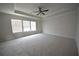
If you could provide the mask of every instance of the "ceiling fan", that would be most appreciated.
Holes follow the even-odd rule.
[[[45,15],[45,12],[49,11],[47,10],[49,9],[45,9],[41,7],[38,7],[38,11],[35,11],[38,13],[35,15],[42,15],[40,14]]]

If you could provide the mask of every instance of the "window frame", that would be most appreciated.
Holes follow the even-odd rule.
[[[16,32],[14,33],[13,31],[13,28],[12,28],[12,21],[11,21],[11,29],[12,29],[11,31],[12,31],[13,34],[15,34],[15,33],[23,33],[23,32],[34,32],[37,31],[37,21],[35,20],[14,19],[14,20],[21,20],[21,23],[22,25],[21,25],[22,27],[21,28],[22,28],[22,32]],[[30,21],[30,31],[24,31],[23,21]],[[33,21],[36,22],[36,30],[33,31],[31,30],[31,21]],[[11,19],[12,20],[12,19]]]
[[[24,25],[23,25],[23,32],[29,32],[29,31],[24,31]],[[31,22],[29,20],[23,20],[23,21],[28,21]],[[31,28],[30,31],[31,31]],[[29,26],[29,27],[31,27]],[[30,24],[29,25],[30,25]]]
[[[30,21],[30,30],[32,31],[36,31],[37,30],[37,22],[35,21]],[[36,26],[35,25],[36,29],[36,30],[31,30],[32,26],[31,27],[31,22],[35,22]]]
[[[12,33],[20,33],[24,31],[18,32],[13,32],[12,20],[20,20],[21,22],[21,30],[23,30],[22,27],[22,20],[18,19],[11,19],[11,27],[12,31],[11,29]]]

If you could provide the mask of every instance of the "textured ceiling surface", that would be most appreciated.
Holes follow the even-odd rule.
[[[49,11],[45,13],[47,14],[43,16],[48,16],[58,13],[67,11],[76,10],[77,9],[77,5],[79,4],[75,3],[77,4],[73,3],[0,3],[0,12],[9,12],[7,13],[11,12],[9,13],[13,12],[12,13],[16,10],[17,10],[27,13],[27,14],[36,15],[36,12],[34,12],[38,10],[38,7],[43,7],[45,9],[49,9]]]
[[[45,9],[49,9],[48,13],[47,11],[45,16],[53,14],[60,11],[60,10],[64,11],[65,10],[69,10],[74,9],[74,11],[77,7],[77,4],[73,4],[63,3],[62,4],[58,3],[18,3],[20,4],[15,4],[15,9],[18,10],[23,11],[27,13],[35,15],[37,13],[33,12],[39,10],[37,9],[39,6],[44,8]]]

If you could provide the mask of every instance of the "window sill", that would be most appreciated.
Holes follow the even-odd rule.
[[[26,32],[21,32],[13,33],[11,34],[16,34],[27,33],[36,32],[38,31],[24,31]]]

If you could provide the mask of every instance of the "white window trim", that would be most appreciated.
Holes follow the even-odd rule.
[[[17,20],[21,20],[22,24],[22,32],[16,32],[14,33],[18,33],[29,32],[33,32],[37,31],[37,25],[37,21],[33,20],[28,20],[18,19],[14,19]],[[30,31],[24,31],[23,22],[24,21],[30,21]],[[31,31],[31,21],[32,21],[36,22],[36,30],[35,31]],[[13,33],[12,23],[11,25],[12,33]],[[12,20],[12,19],[11,18],[11,20]]]

